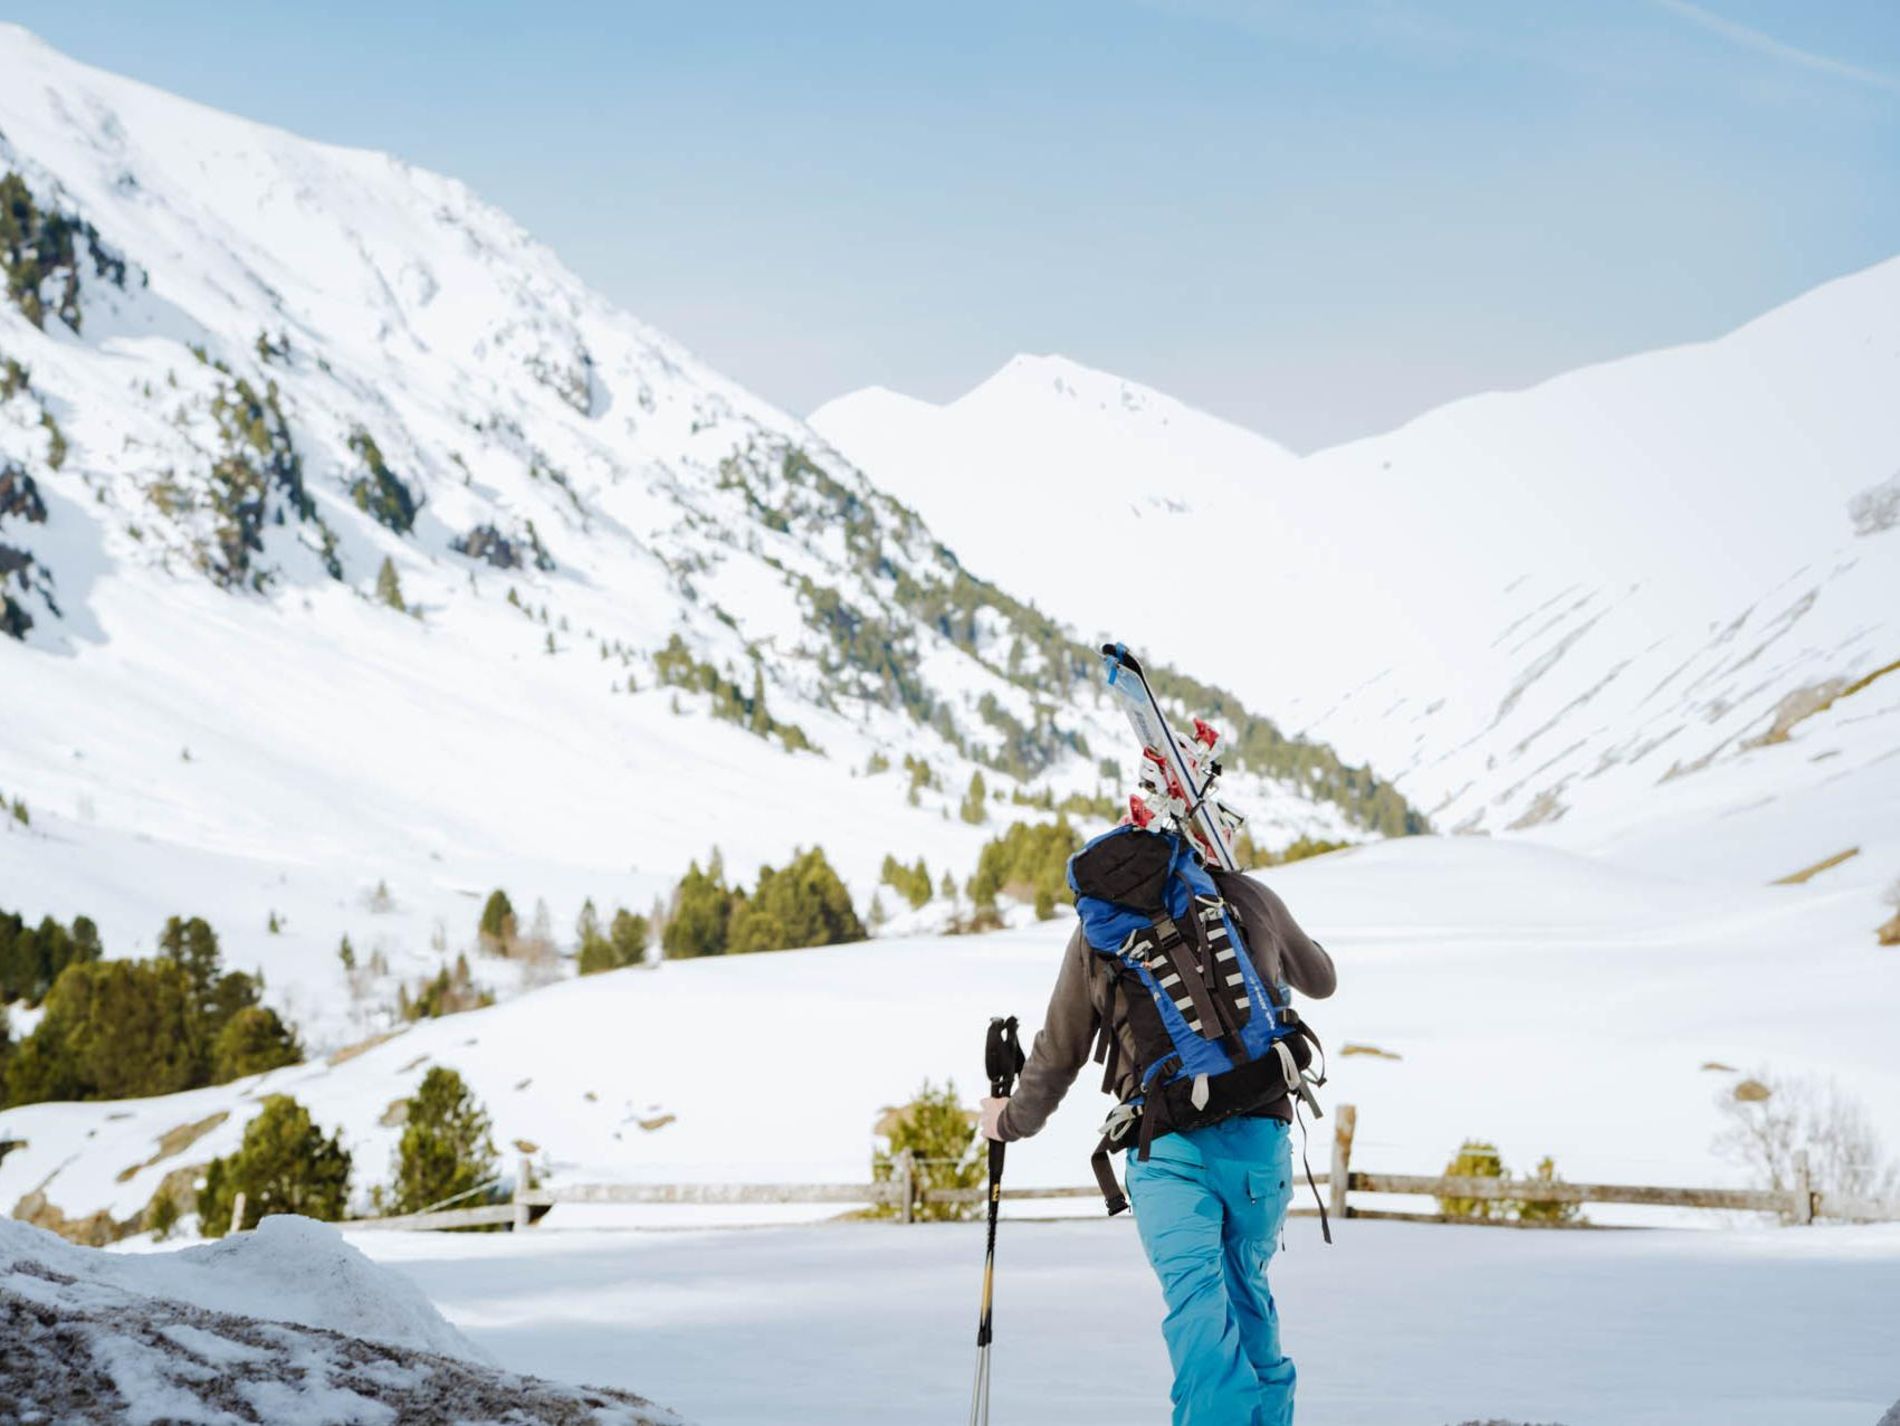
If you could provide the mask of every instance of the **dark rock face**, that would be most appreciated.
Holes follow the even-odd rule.
[[[37,524],[44,523],[47,519],[45,504],[32,477],[17,465],[9,463],[0,466],[0,519],[14,518]]]
[[[498,569],[512,569],[521,567],[523,560],[515,544],[489,523],[473,527],[466,535],[455,538],[450,544],[454,550],[471,558],[482,560]]]
[[[524,532],[512,537],[504,534],[493,524],[481,524],[451,541],[451,549],[474,559],[480,559],[498,569],[520,569],[531,563],[539,571],[552,573],[556,568],[555,562],[541,542],[532,521],[527,521]]]

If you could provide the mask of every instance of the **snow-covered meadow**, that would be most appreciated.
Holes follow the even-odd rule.
[[[1703,1064],[1831,1078],[1864,1103],[1890,1145],[1900,1145],[1900,1062],[1891,1051],[1900,962],[1865,935],[1858,896],[1830,888],[1826,873],[1802,887],[1690,881],[1633,873],[1573,853],[1483,838],[1410,838],[1285,867],[1270,879],[1342,968],[1338,997],[1306,1008],[1333,1051],[1328,1101],[1359,1105],[1359,1168],[1434,1173],[1468,1135],[1496,1140],[1510,1164],[1526,1170],[1546,1153],[1570,1179],[1694,1186],[1743,1182],[1743,1168],[1711,1153],[1731,1075]],[[438,1063],[460,1070],[493,1114],[498,1144],[530,1141],[556,1181],[866,1181],[876,1118],[928,1079],[954,1078],[969,1099],[980,1086],[982,1034],[990,1014],[1013,1013],[1036,1025],[1072,920],[979,937],[918,938],[632,969],[555,985],[481,1011],[418,1024],[363,1053],[175,1096],[117,1103],[33,1105],[0,1112],[0,1137],[25,1143],[0,1161],[0,1203],[38,1189],[71,1217],[105,1209],[121,1220],[143,1207],[166,1172],[232,1149],[265,1093],[292,1093],[355,1152],[359,1188],[384,1177],[399,1132],[386,1111]],[[1047,1133],[1011,1151],[1013,1182],[1083,1184],[1103,1107],[1088,1070]],[[158,1158],[165,1134],[216,1119],[185,1150]],[[1399,1057],[1337,1053],[1350,1042]]]
[[[1368,1222],[1345,1224],[1329,1249],[1305,1220],[1292,1223],[1270,1270],[1288,1349],[1300,1370],[1299,1421],[1317,1426],[1445,1426],[1470,1421],[1600,1426],[1874,1426],[1900,1396],[1900,1229],[1852,1229],[1539,1233]],[[358,1246],[415,1279],[465,1335],[517,1371],[633,1389],[709,1426],[863,1426],[965,1419],[983,1243],[979,1225],[866,1225],[656,1234],[539,1230],[518,1238],[359,1234]],[[998,1239],[992,1419],[1038,1426],[1145,1426],[1166,1419],[1169,1370],[1159,1331],[1162,1300],[1131,1227],[1122,1221],[1005,1224]]]

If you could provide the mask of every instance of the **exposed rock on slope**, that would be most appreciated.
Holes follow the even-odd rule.
[[[256,1233],[172,1254],[120,1257],[74,1247],[36,1229],[0,1220],[0,1397],[14,1421],[147,1421],[269,1424],[343,1421],[457,1422],[477,1426],[680,1426],[678,1417],[627,1392],[570,1387],[497,1370],[437,1314],[418,1290],[393,1271],[370,1263],[329,1229],[302,1219],[269,1218]]]

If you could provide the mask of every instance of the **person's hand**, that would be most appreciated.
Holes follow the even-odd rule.
[[[986,1097],[980,1100],[980,1128],[983,1135],[989,1140],[1002,1141],[1003,1137],[1000,1130],[1000,1120],[1002,1113],[1008,1102],[1007,1097],[998,1098]]]

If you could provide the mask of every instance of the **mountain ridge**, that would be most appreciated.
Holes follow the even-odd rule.
[[[1900,258],[1826,284],[1715,339],[1582,368],[1521,391],[1465,397],[1387,432],[1298,457],[1184,405],[1165,442],[1130,442],[1121,411],[1071,401],[1051,383],[1007,409],[984,408],[969,396],[937,406],[843,397],[815,411],[811,421],[841,452],[916,505],[975,557],[1002,547],[982,511],[1005,497],[1028,523],[1057,522],[1079,533],[1074,558],[1025,565],[1023,580],[1056,613],[1156,639],[1167,633],[1192,661],[1229,649],[1234,687],[1288,725],[1382,766],[1443,829],[1532,831],[1583,847],[1665,855],[1663,828],[1707,830],[1713,801],[1751,874],[1776,875],[1830,853],[1790,844],[1767,827],[1772,798],[1816,798],[1840,811],[1839,839],[1887,844],[1897,809],[1886,760],[1896,714],[1882,672],[1900,651],[1892,530],[1900,519],[1900,420],[1890,394],[1899,375]],[[1183,618],[1153,592],[1156,560],[1190,548],[1221,592]],[[1820,741],[1806,753],[1858,770],[1866,795],[1825,789],[1834,772],[1781,749],[1790,728]],[[1857,687],[1854,710],[1828,702],[1828,689]],[[1806,704],[1825,712],[1782,726]]]
[[[340,998],[337,937],[383,942],[395,976],[452,956],[472,898],[509,883],[565,922],[587,897],[643,909],[715,843],[739,877],[821,840],[865,904],[886,854],[965,875],[981,842],[1014,817],[1102,817],[1135,761],[1090,649],[1074,633],[970,569],[914,512],[876,487],[805,426],[591,291],[518,224],[457,183],[370,151],[316,145],[75,64],[16,30],[0,34],[0,225],[0,589],[8,603],[0,682],[29,691],[0,730],[0,792],[23,811],[0,839],[17,912],[94,916],[114,954],[139,950],[173,911],[211,915],[236,965],[259,965],[303,1002],[321,1044],[364,1028]],[[1376,778],[1234,706],[1232,799],[1253,813],[1260,842],[1355,837],[1417,817]],[[365,893],[387,883],[395,910],[365,914]]]

